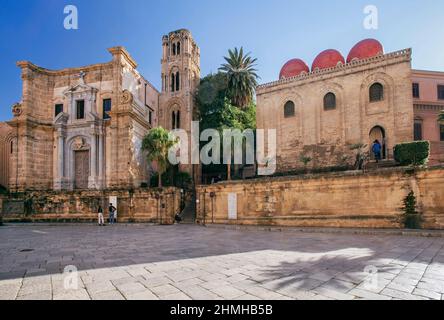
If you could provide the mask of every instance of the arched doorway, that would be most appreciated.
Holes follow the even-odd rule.
[[[382,150],[381,155],[382,159],[387,159],[386,137],[386,133],[384,128],[380,126],[376,126],[370,131],[369,136],[370,155],[372,160],[376,159],[374,153],[373,155],[372,149],[373,143],[377,140],[379,141],[382,147]]]

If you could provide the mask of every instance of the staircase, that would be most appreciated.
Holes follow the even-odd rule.
[[[377,163],[376,161],[372,160],[366,164],[366,169],[369,170],[375,170],[379,169],[384,168],[396,167],[397,165],[396,161],[392,160],[382,160]]]
[[[181,223],[184,224],[194,224],[196,219],[196,195],[194,191],[193,194],[187,202],[184,209],[183,210],[180,215],[182,219]]]

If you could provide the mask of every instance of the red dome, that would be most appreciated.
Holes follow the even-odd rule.
[[[345,62],[345,60],[341,53],[336,50],[330,49],[322,52],[316,57],[312,65],[312,71],[315,71],[317,69],[325,69],[337,66],[340,61],[343,65]]]
[[[293,59],[289,61],[282,67],[282,68],[280,72],[279,79],[288,78],[294,77],[299,75],[304,72],[310,73],[309,72],[309,68],[305,62],[299,59]]]
[[[374,39],[365,39],[356,44],[351,50],[347,58],[347,63],[348,63],[352,62],[355,58],[359,60],[377,56],[383,54],[384,50],[382,44],[378,41]]]

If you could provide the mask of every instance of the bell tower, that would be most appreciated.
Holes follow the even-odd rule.
[[[182,129],[187,132],[189,137],[191,137],[191,124],[193,120],[194,106],[194,94],[200,81],[200,50],[193,38],[191,32],[185,29],[181,29],[170,33],[162,37],[162,55],[161,66],[162,88],[160,97],[159,114],[159,125],[168,130],[178,129]],[[191,165],[182,165],[180,169],[189,173],[195,175]]]

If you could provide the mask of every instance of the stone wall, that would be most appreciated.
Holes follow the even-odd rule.
[[[83,222],[97,222],[97,209],[100,204],[104,209],[104,217],[107,218],[108,198],[116,195],[118,204],[118,222],[157,222],[169,224],[173,223],[175,214],[180,211],[181,195],[180,190],[175,188],[165,188],[160,192],[154,189],[117,190],[113,191],[93,191],[71,192],[39,191],[17,194],[3,199],[3,222],[10,222],[26,221],[33,222],[60,222],[64,221]],[[155,196],[160,196],[159,200]]]
[[[198,219],[207,223],[250,225],[268,225],[310,227],[344,227],[367,228],[401,228],[402,201],[412,189],[418,199],[418,206],[425,219],[423,227],[429,229],[444,229],[444,167],[414,172],[401,168],[368,173],[349,172],[312,176],[287,177],[223,183],[207,186],[200,186],[197,191],[198,201]],[[228,200],[230,192],[237,195],[237,219],[228,219]]]

